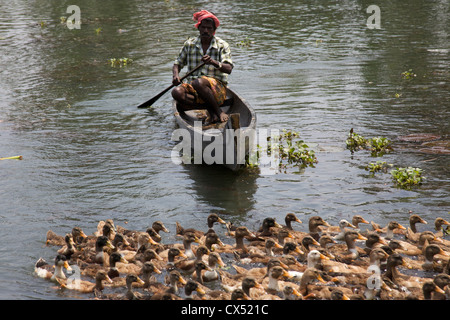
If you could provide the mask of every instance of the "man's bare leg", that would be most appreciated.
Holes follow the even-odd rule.
[[[213,123],[219,121],[224,122],[228,121],[228,115],[221,110],[212,92],[209,81],[204,79],[200,78],[193,81],[192,84],[193,87],[201,98],[206,102],[207,108],[210,113],[211,117]]]

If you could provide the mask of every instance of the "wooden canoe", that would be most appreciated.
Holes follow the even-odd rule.
[[[177,109],[177,103],[173,101],[172,108],[177,123],[180,129],[186,129],[190,137],[191,155],[192,163],[198,164],[201,163],[210,165],[214,164],[222,165],[236,172],[245,165],[245,159],[254,147],[254,143],[256,124],[256,115],[252,107],[239,95],[234,91],[228,88],[227,91],[227,98],[224,103],[220,106],[222,110],[228,114],[229,118],[228,122],[204,125],[202,121],[208,116],[208,111],[204,110],[193,110],[181,112]]]

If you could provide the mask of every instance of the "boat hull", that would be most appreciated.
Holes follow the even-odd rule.
[[[252,107],[239,95],[231,89],[227,89],[227,100],[220,108],[230,116],[229,122],[204,126],[201,121],[207,114],[207,110],[192,110],[184,112],[180,112],[175,101],[172,106],[175,119],[180,129],[184,129],[184,135],[183,140],[186,145],[182,152],[186,152],[189,143],[190,156],[184,155],[184,163],[192,163],[196,164],[221,165],[226,167],[233,171],[239,171],[245,164],[246,158],[255,146],[256,115]],[[185,135],[189,135],[188,139]]]

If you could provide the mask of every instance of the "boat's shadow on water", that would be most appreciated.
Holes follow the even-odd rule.
[[[192,180],[192,188],[198,196],[199,200],[211,206],[211,210],[216,212],[233,216],[239,220],[246,218],[247,213],[253,209],[256,202],[254,196],[257,189],[257,185],[256,181],[260,175],[259,173],[245,168],[238,171],[234,172],[220,165],[190,164],[183,166]]]

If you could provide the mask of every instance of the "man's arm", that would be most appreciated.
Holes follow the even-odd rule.
[[[173,74],[173,78],[172,83],[175,85],[179,85],[181,82],[179,75],[180,69],[181,71],[180,65],[176,64],[174,64],[172,70]]]
[[[212,59],[209,55],[206,55],[202,57],[202,61],[206,63],[212,65],[220,71],[229,74],[231,74],[233,67],[231,64],[225,62],[223,63],[219,63],[221,62]]]

